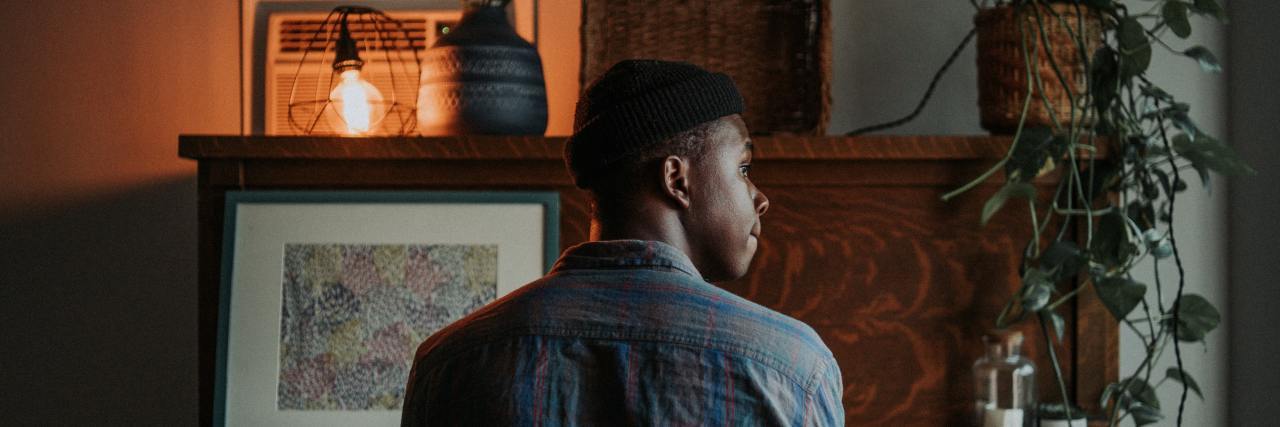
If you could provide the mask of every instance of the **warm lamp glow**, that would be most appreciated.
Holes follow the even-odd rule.
[[[301,57],[296,65],[289,65],[279,60],[273,60],[276,65],[297,66],[288,90],[287,131],[267,121],[276,130],[308,135],[334,135],[352,137],[363,137],[379,135],[407,135],[416,128],[416,98],[403,96],[414,88],[415,76],[421,76],[420,56],[417,52],[426,42],[420,37],[415,39],[409,27],[377,10],[361,6],[337,6],[318,24],[303,24],[287,31],[301,38]],[[366,54],[368,61],[361,57],[361,50],[374,49],[374,54]],[[267,88],[280,96],[284,92]],[[270,114],[278,120],[280,115]]]
[[[341,72],[341,81],[330,94],[331,111],[326,112],[326,118],[334,132],[351,136],[366,134],[379,122],[385,113],[385,107],[383,103],[383,97],[379,90],[366,80],[361,77],[359,69],[348,69]]]

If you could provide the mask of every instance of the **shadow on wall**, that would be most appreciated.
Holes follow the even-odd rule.
[[[197,412],[196,383],[196,217],[195,176],[187,176],[133,188],[68,207],[22,218],[0,218],[0,327],[4,360],[0,384],[0,411],[6,424],[148,424],[181,425],[194,424]]]

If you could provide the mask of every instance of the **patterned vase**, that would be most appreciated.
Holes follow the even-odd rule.
[[[517,34],[507,20],[505,9],[491,6],[470,6],[454,30],[439,39],[426,53],[423,60],[421,82],[418,101],[418,128],[424,136],[474,134],[543,135],[547,125],[547,108],[545,84],[540,56],[535,48]]]

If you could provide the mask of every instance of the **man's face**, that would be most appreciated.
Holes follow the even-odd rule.
[[[690,173],[690,210],[686,229],[690,235],[691,256],[707,281],[722,281],[731,280],[744,276],[759,244],[758,240],[761,229],[760,217],[768,209],[768,200],[751,182],[748,175],[752,158],[752,147],[745,124],[738,114],[720,118],[708,137],[706,151],[702,159],[692,165]]]

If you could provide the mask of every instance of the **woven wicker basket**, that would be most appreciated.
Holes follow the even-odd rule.
[[[824,135],[829,117],[830,51],[829,0],[788,0],[763,2],[758,0],[592,0],[583,2],[581,34],[582,57],[580,77],[583,89],[617,61],[640,58],[684,61],[731,75],[742,93],[748,110],[742,115],[752,133]]]
[[[1088,55],[1092,56],[1101,44],[1101,23],[1097,15],[1085,6],[1079,6],[1085,17],[1082,28],[1076,6],[1071,4],[1052,4],[1052,12],[1046,6],[1005,6],[983,9],[975,17],[978,39],[977,53],[981,123],[984,129],[997,134],[1012,133],[1016,130],[1027,94],[1028,76],[1021,37],[1026,32],[1026,49],[1035,59],[1033,72],[1039,74],[1044,93],[1034,83],[1025,126],[1051,126],[1053,122],[1050,111],[1045,105],[1047,100],[1060,125],[1067,125],[1070,119],[1070,97],[1054,72],[1054,62],[1071,86],[1070,90],[1080,106],[1084,106],[1081,95],[1085,92],[1087,75],[1072,33],[1084,29]],[[1085,114],[1089,109],[1079,108],[1075,122],[1086,126],[1092,124],[1094,118]],[[1040,34],[1035,13],[1038,13],[1044,29],[1043,39]],[[1048,39],[1048,48],[1041,42]]]

